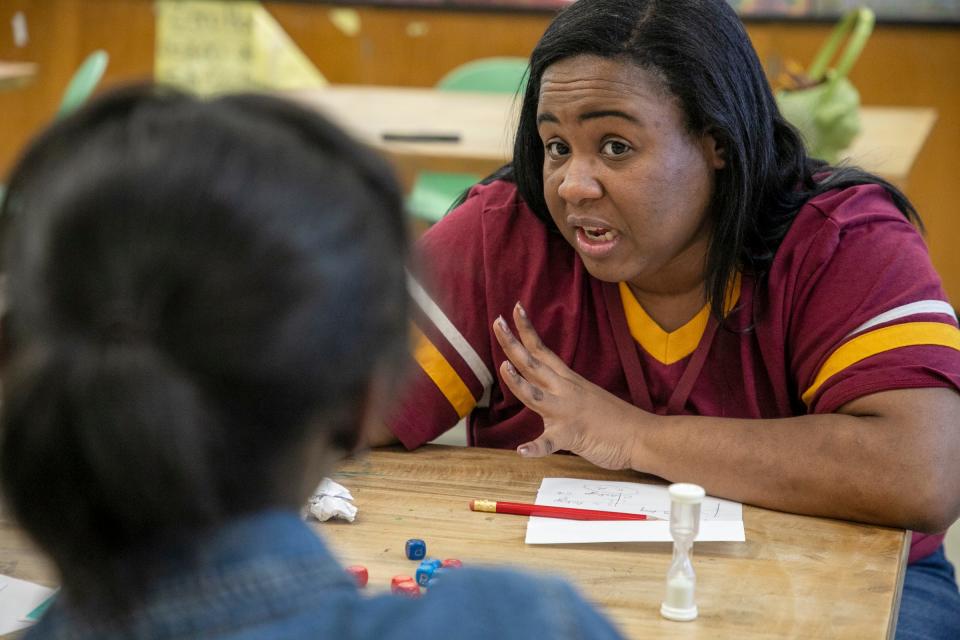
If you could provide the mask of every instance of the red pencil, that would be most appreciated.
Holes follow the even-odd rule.
[[[603,521],[615,521],[658,520],[659,518],[642,514],[638,514],[597,510],[560,507],[489,500],[470,500],[470,507],[472,511],[559,518],[564,519]]]

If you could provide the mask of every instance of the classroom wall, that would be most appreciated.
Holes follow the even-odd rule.
[[[489,55],[527,55],[549,20],[548,14],[411,10],[380,7],[339,7],[301,2],[263,2],[330,82],[430,86],[450,69],[468,60]],[[960,177],[956,168],[960,136],[960,29],[955,27],[879,25],[851,77],[866,104],[933,106],[940,117],[911,174],[908,191],[927,223],[930,251],[954,303],[960,306],[960,251],[953,250],[954,239],[960,237],[960,216],[955,215],[956,203],[960,202]],[[33,61],[40,64],[39,78],[31,86],[12,92],[0,92],[0,172],[6,172],[25,141],[50,117],[71,74],[85,54],[100,46],[112,55],[104,85],[151,76],[154,38],[152,3],[147,0],[4,0],[0,5],[0,59]],[[762,60],[768,64],[787,56],[808,62],[829,30],[829,26],[780,23],[751,23],[747,27]],[[26,48],[14,48],[8,26],[15,11],[26,13],[32,40]],[[360,31],[353,36],[336,24],[350,23],[343,16],[359,19]]]
[[[149,80],[152,76],[154,33],[152,3],[145,0],[3,0],[0,4],[0,59],[8,61],[27,61],[38,63],[38,75],[28,86],[11,91],[0,91],[0,175],[5,175],[27,140],[53,116],[68,81],[85,56],[95,49],[105,48],[110,55],[110,62],[101,86],[136,80]],[[11,20],[17,11],[22,11],[28,23],[29,42],[23,49],[15,46],[11,34]]]

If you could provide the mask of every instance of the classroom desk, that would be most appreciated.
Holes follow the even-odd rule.
[[[700,618],[690,623],[667,622],[658,615],[672,548],[670,543],[636,543],[556,545],[525,545],[526,517],[471,512],[467,501],[478,498],[533,502],[542,477],[569,477],[637,481],[637,473],[604,471],[575,456],[557,455],[537,460],[523,460],[511,451],[429,445],[409,453],[397,448],[378,450],[343,465],[334,477],[351,491],[360,510],[354,524],[332,521],[316,525],[344,564],[362,564],[370,569],[370,590],[387,590],[392,575],[414,574],[417,564],[404,558],[404,541],[414,537],[426,540],[428,556],[461,558],[465,565],[498,564],[529,570],[555,572],[574,582],[588,599],[601,606],[630,638],[892,638],[910,535],[901,530],[781,513],[745,505],[746,543],[696,543],[694,557]]]
[[[393,160],[403,182],[409,187],[417,171],[424,170],[462,172],[486,175],[505,163],[512,153],[512,138],[519,107],[511,96],[462,92],[446,92],[428,88],[339,85],[331,85],[324,88],[293,91],[287,95],[326,114],[360,139],[385,152]],[[452,133],[461,137],[458,142],[431,142],[427,143],[383,142],[382,135],[386,132],[419,132]]]
[[[10,62],[0,61],[0,90],[5,90],[17,88],[29,82],[34,78],[36,71],[36,64],[23,62]]]
[[[385,152],[394,160],[404,184],[409,186],[418,170],[459,171],[487,175],[509,160],[512,150],[514,124],[519,113],[519,101],[507,95],[441,91],[431,88],[411,88],[378,86],[332,85],[325,88],[289,92],[291,97],[325,113],[360,138]],[[936,110],[927,108],[886,107],[862,107],[862,131],[849,149],[850,160],[905,188],[912,165],[936,119]],[[382,141],[383,132],[427,132],[460,134],[459,142],[402,143]]]

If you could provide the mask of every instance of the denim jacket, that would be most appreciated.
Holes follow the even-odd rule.
[[[199,560],[186,568],[173,567],[169,578],[152,587],[134,615],[122,623],[90,616],[72,607],[66,597],[57,600],[42,620],[28,632],[27,638],[99,639],[122,638],[224,638],[235,639],[314,638],[382,640],[460,638],[466,640],[621,638],[618,632],[564,582],[499,570],[463,569],[453,572],[420,599],[385,594],[370,596],[361,593],[314,532],[293,512],[266,512],[236,520],[207,538],[200,547]]]

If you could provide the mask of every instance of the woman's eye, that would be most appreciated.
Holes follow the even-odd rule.
[[[566,155],[569,151],[567,145],[559,141],[551,141],[545,144],[545,149],[548,154],[549,155],[554,158],[558,158]]]
[[[627,153],[632,149],[629,145],[619,140],[608,140],[603,144],[602,151],[604,154],[612,157],[618,157]]]

